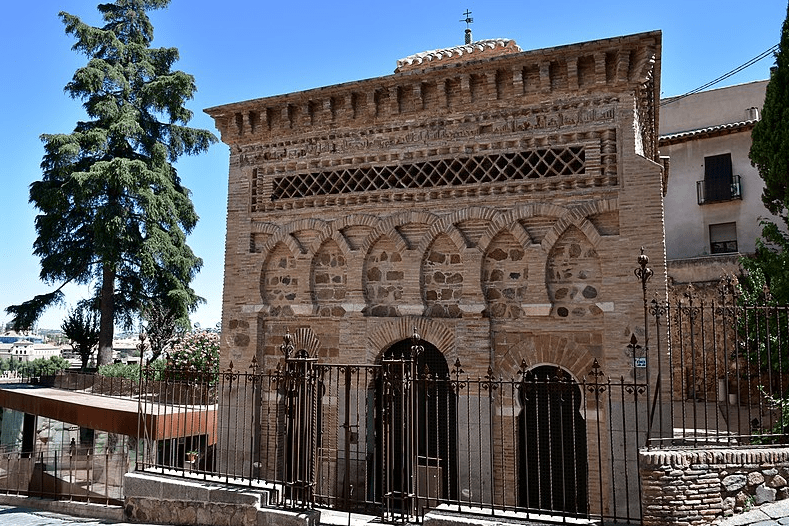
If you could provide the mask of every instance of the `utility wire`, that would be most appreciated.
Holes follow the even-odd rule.
[[[734,69],[715,79],[682,95],[671,98],[665,101],[660,104],[661,107],[689,96],[704,90],[730,77],[767,57],[779,48],[780,44],[776,44],[767,50]]]

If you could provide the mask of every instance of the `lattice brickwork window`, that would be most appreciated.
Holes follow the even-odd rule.
[[[485,155],[453,159],[440,159],[405,165],[351,167],[337,170],[291,175],[274,179],[271,200],[363,192],[431,188],[447,186],[472,185],[554,177],[581,175],[585,169],[585,150],[583,146],[569,146],[567,147],[536,150],[524,152]]]

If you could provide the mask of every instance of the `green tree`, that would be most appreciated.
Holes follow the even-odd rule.
[[[15,327],[30,327],[47,307],[63,299],[62,287],[69,282],[93,284],[100,321],[98,364],[110,363],[115,322],[130,328],[150,296],[163,297],[191,313],[201,300],[189,285],[203,263],[185,243],[198,218],[186,188],[182,184],[173,164],[182,154],[199,154],[217,140],[209,131],[187,127],[193,113],[184,106],[197,90],[193,76],[171,69],[179,56],[176,48],[152,48],[153,28],[146,11],[165,8],[170,0],[118,0],[97,6],[106,25],[96,28],[65,12],[60,13],[66,33],[77,38],[73,49],[89,57],[86,66],[79,68],[64,89],[73,98],[81,100],[89,120],[77,123],[73,133],[42,135],[45,151],[42,163],[43,178],[30,185],[30,200],[40,212],[34,221],[37,233],[33,251],[41,260],[40,279],[60,286],[55,290],[5,310],[14,316]]]
[[[25,377],[31,378],[45,376],[51,376],[69,368],[69,362],[59,356],[53,356],[48,359],[40,358],[34,360],[30,362],[23,362],[19,365],[18,370],[19,374]]]
[[[182,313],[179,313],[178,306],[174,306],[159,298],[154,297],[143,307],[142,316],[145,321],[144,332],[146,336],[146,343],[151,353],[147,360],[153,361],[159,358],[179,336],[183,334],[188,327],[188,317],[184,320]]]
[[[99,330],[97,313],[84,304],[80,304],[74,309],[70,311],[66,318],[61,325],[61,329],[72,347],[79,355],[81,359],[81,368],[83,371],[87,368],[90,357],[99,340]]]
[[[789,8],[787,5],[787,17],[783,23],[780,44],[775,56],[776,66],[772,71],[767,87],[761,119],[755,126],[752,132],[751,161],[757,168],[765,184],[762,199],[766,208],[781,219],[785,227],[789,227]],[[751,273],[757,268],[762,271],[773,297],[780,303],[789,303],[789,238],[776,223],[765,220],[763,224],[762,239],[757,241],[757,251],[754,257],[743,261],[744,268]]]

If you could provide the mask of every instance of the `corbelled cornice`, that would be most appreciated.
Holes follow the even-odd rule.
[[[213,107],[204,111],[214,118],[225,143],[236,146],[273,140],[282,141],[337,131],[412,123],[416,121],[540,104],[548,98],[559,100],[599,93],[613,94],[630,92],[636,94],[639,115],[653,114],[659,95],[661,32],[655,31],[539,50],[501,54],[490,57],[482,51],[475,60],[474,50],[463,60],[427,68],[406,68],[392,75]],[[404,59],[413,64],[427,59],[429,54],[417,59],[417,55]]]

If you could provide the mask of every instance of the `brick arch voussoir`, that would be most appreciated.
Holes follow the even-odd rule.
[[[310,357],[317,357],[321,344],[320,339],[313,332],[310,328],[304,327],[295,330],[294,334],[292,336],[292,340],[295,351],[305,350]]]
[[[519,226],[524,232],[518,233],[511,226],[524,218],[539,216],[560,217],[568,212],[567,208],[556,205],[545,203],[534,204],[522,205],[504,214],[500,214],[494,218],[491,224],[481,237],[479,241],[480,248],[483,253],[487,251],[488,247],[494,238],[503,230],[508,230],[519,239],[523,239],[524,234],[529,238],[527,242],[521,241],[525,248],[531,242],[531,238],[519,223]]]
[[[306,248],[303,248],[292,234],[294,232],[299,230],[297,229],[292,229],[291,225],[287,225],[271,237],[264,245],[261,252],[267,254],[266,259],[277,244],[283,243],[289,248],[294,256],[298,254],[306,254]]]
[[[367,226],[372,228],[376,228],[381,224],[381,219],[377,216],[370,214],[352,214],[336,221],[334,224],[334,228],[336,231],[340,231],[345,228],[351,226]]]
[[[368,333],[367,343],[368,351],[368,357],[379,363],[384,351],[397,342],[412,338],[415,329],[421,339],[434,345],[447,359],[447,363],[451,365],[449,355],[455,351],[455,341],[454,334],[445,325],[433,319],[414,316],[405,316],[383,322],[375,329]]]
[[[478,245],[480,250],[484,254],[486,254],[490,248],[490,246],[497,236],[505,232],[510,233],[522,247],[525,251],[531,242],[531,239],[523,227],[517,223],[511,223],[506,225],[502,225],[494,231],[491,229],[482,236]]]
[[[448,236],[459,251],[463,251],[463,249],[468,248],[464,237],[457,227],[452,224],[442,224],[443,229],[434,228],[432,227],[425,236],[420,244],[416,247],[416,251],[424,258],[427,252],[439,236],[444,235]]]
[[[401,234],[397,231],[397,227],[410,223],[424,223],[432,225],[439,219],[435,214],[427,212],[406,211],[388,217],[380,222],[363,243],[360,249],[366,254],[371,248],[381,237],[386,235],[396,243],[398,250],[402,253],[409,248],[407,243]]]
[[[554,225],[552,229],[547,232],[541,243],[543,249],[546,253],[550,253],[550,251],[559,239],[569,228],[574,226],[580,230],[594,247],[597,248],[602,239],[602,237],[596,227],[586,218],[599,212],[593,211],[589,213],[589,209],[575,209],[570,211],[560,218]]]
[[[275,235],[280,229],[278,225],[268,222],[254,221],[251,225],[251,233],[266,233],[271,235]]]
[[[553,217],[559,218],[568,212],[568,208],[566,207],[551,203],[532,203],[522,205],[512,210],[512,221],[515,221],[527,218],[540,216]]]
[[[309,246],[305,247],[307,249],[307,253],[314,255],[323,245],[327,241],[333,238],[335,231],[331,223],[325,221],[312,219],[308,221],[314,221],[314,224],[303,229],[309,228],[318,231],[318,235]]]
[[[494,221],[496,217],[500,215],[500,212],[493,208],[490,207],[474,206],[473,207],[463,208],[456,211],[450,214],[443,219],[443,222],[447,223],[456,224],[463,221],[474,219],[479,219],[483,220]]]
[[[283,228],[283,233],[290,234],[290,237],[295,238],[294,233],[304,230],[314,230],[319,232],[317,239],[325,238],[331,230],[331,225],[326,221],[316,218],[303,218],[290,223]],[[315,242],[309,245],[301,247],[300,252],[304,254],[314,254],[315,250]],[[302,246],[296,241],[297,245]],[[318,247],[321,243],[317,243]]]
[[[535,337],[520,342],[508,349],[506,354],[497,359],[495,373],[506,378],[518,378],[524,361],[527,370],[543,365],[552,365],[559,366],[570,374],[577,383],[581,383],[591,369],[595,358],[588,350],[566,338],[553,338]]]
[[[497,217],[480,239],[479,246],[484,246],[486,251],[487,247],[498,234],[506,227],[517,238],[522,238],[524,233],[529,238],[527,243],[523,240],[524,247],[531,242],[531,238],[520,223],[521,220],[532,217],[545,216],[559,218],[566,215],[569,211],[566,207],[562,207],[558,205],[546,203],[536,203],[532,204],[522,205],[508,212]],[[523,230],[523,234],[518,234],[511,226],[516,223]]]
[[[446,234],[450,237],[459,249],[468,248],[476,248],[480,250],[479,245],[469,245],[466,239],[457,226],[457,224],[467,220],[476,219],[492,221],[500,214],[494,209],[486,207],[471,207],[458,210],[442,218],[431,226],[422,242],[416,249],[423,254],[440,234]]]

